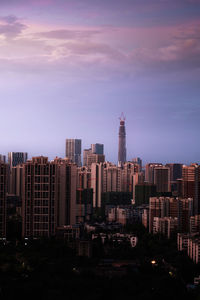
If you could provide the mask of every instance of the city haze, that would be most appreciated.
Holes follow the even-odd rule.
[[[126,132],[127,160],[140,156],[145,163],[150,161],[165,162],[199,162],[199,152],[200,104],[199,100],[200,86],[200,38],[199,22],[200,2],[187,0],[175,1],[118,1],[59,1],[52,0],[30,1],[4,1],[0,3],[0,68],[1,120],[1,153],[6,154],[10,151],[23,151],[29,153],[29,157],[39,155],[47,155],[50,159],[56,156],[65,157],[65,138],[82,139],[82,149],[90,147],[90,143],[103,143],[106,160],[117,162],[119,118],[123,111],[126,117]]]

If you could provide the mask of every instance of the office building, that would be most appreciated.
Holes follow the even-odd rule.
[[[74,163],[78,166],[80,167],[81,165],[81,139],[66,139],[66,157],[68,158]]]
[[[139,171],[143,170],[142,169],[142,159],[138,157],[135,158],[134,159],[133,157],[132,162],[139,165]]]
[[[102,144],[97,143],[95,144],[91,144],[91,148],[92,154],[98,154],[103,155],[104,153],[104,145]]]
[[[28,158],[28,153],[26,152],[9,152],[8,155],[8,163],[10,167],[10,170],[12,170],[12,168],[20,164],[22,164],[26,162]]]

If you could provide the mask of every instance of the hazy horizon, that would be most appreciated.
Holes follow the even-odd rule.
[[[65,138],[82,138],[82,149],[89,148],[91,143],[103,143],[106,160],[117,163],[118,141],[119,119],[122,111],[126,115],[127,160],[140,156],[144,162],[178,162],[188,164],[192,162],[200,163],[199,153],[200,103],[200,0],[151,0],[147,2],[143,0],[76,0],[29,0],[14,0],[10,1],[0,0],[0,74],[1,142],[0,153],[5,155],[9,152],[21,151],[28,152],[29,156],[45,155],[52,159],[57,156],[65,157]]]

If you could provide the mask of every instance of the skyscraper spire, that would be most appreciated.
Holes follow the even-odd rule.
[[[120,118],[118,119],[120,119],[119,136],[119,140],[118,157],[118,164],[120,165],[126,161],[126,138],[125,121],[125,117],[123,113],[122,113]]]

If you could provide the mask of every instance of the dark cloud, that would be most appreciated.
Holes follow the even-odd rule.
[[[18,18],[17,17],[13,15],[9,15],[9,16],[0,17],[0,21],[2,21],[9,24],[12,24],[18,21]]]
[[[5,36],[7,38],[14,38],[22,33],[22,31],[26,29],[27,27],[26,25],[20,22],[20,19],[13,15],[8,15],[10,16],[6,16],[0,17],[0,34]]]

